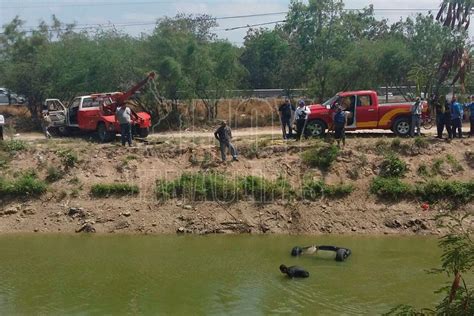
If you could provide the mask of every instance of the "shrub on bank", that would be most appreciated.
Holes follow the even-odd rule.
[[[330,145],[320,148],[312,148],[307,150],[302,153],[302,161],[311,167],[318,168],[324,171],[328,170],[336,159],[339,153],[339,148],[334,145]]]
[[[315,200],[321,197],[341,198],[350,195],[354,189],[354,186],[350,184],[328,185],[323,182],[324,181],[318,180],[312,180],[304,182],[302,190],[302,196],[304,199]]]
[[[349,195],[355,188],[351,185],[346,184],[334,185],[327,185],[321,181],[306,181],[301,188],[301,193],[296,193],[297,189],[293,188],[285,179],[279,178],[275,180],[271,180],[256,176],[250,176],[231,178],[225,177],[223,174],[198,172],[193,174],[187,173],[172,181],[160,180],[156,182],[155,192],[158,199],[164,200],[172,198],[184,198],[194,201],[201,201],[205,200],[214,201],[237,201],[243,199],[252,199],[257,202],[262,203],[270,202],[281,199],[292,199],[298,197],[314,200],[319,197],[338,198]]]
[[[20,197],[37,196],[43,194],[47,189],[46,183],[37,178],[35,174],[30,173],[26,174],[21,174],[18,178],[11,180],[0,178],[0,196],[11,197]]]
[[[402,198],[411,197],[413,191],[410,185],[403,183],[400,179],[396,178],[377,177],[373,179],[373,180],[370,186],[370,192],[376,195],[381,198],[393,199],[393,200]]]
[[[380,167],[380,176],[389,178],[392,177],[400,177],[404,176],[408,169],[406,163],[394,154],[389,154],[382,162],[381,166]]]
[[[267,202],[286,197],[290,197],[294,195],[291,187],[289,183],[284,179],[280,178],[275,181],[268,180],[262,177],[252,176],[248,176],[243,178],[239,179],[239,186],[242,191],[243,195],[253,197],[256,201],[263,202]]]
[[[370,192],[376,195],[380,198],[395,200],[417,198],[427,201],[434,202],[442,200],[449,200],[458,204],[468,202],[474,199],[474,181],[465,182],[437,180],[430,181],[422,184],[412,185],[403,182],[397,178],[393,178],[375,177],[370,186]]]
[[[46,181],[47,181],[51,183],[59,180],[63,178],[64,174],[63,171],[53,166],[49,166],[47,170]]]
[[[158,180],[156,183],[155,192],[158,199],[166,199],[178,197],[183,197],[190,200],[218,200],[229,201],[237,199],[241,194],[240,189],[235,180],[233,181],[228,179],[222,175],[217,173],[184,173],[178,178],[172,181],[162,180]]]
[[[125,183],[113,183],[111,184],[96,184],[91,187],[91,194],[96,197],[104,197],[112,195],[135,195],[139,193],[139,189],[137,185],[132,185]]]
[[[452,200],[458,203],[463,203],[471,201],[474,197],[474,181],[465,182],[453,181],[434,180],[424,184],[415,186],[415,195],[422,196],[424,200],[431,201],[433,202],[442,199]]]
[[[20,151],[26,150],[28,147],[27,143],[21,140],[17,140],[13,139],[14,140],[8,140],[1,142],[0,143],[0,149],[7,152],[12,153]]]
[[[56,153],[61,159],[65,168],[66,169],[73,168],[79,161],[78,157],[76,153],[70,149],[61,149],[63,150],[58,150]]]

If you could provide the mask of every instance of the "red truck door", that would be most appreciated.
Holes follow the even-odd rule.
[[[99,102],[90,97],[84,97],[79,112],[78,118],[79,128],[87,130],[95,130],[98,122],[100,118]]]
[[[358,95],[356,101],[356,126],[358,129],[369,128],[376,128],[378,125],[378,104],[377,100],[373,100],[373,96],[369,94],[365,95]]]

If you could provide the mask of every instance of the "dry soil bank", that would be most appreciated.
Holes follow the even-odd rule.
[[[413,183],[436,178],[446,180],[470,181],[473,177],[472,152],[474,137],[450,142],[424,137],[420,147],[411,139],[399,139],[378,135],[357,134],[349,136],[348,143],[327,172],[308,167],[301,159],[301,153],[313,146],[325,146],[319,139],[299,142],[279,140],[279,135],[240,136],[234,140],[241,154],[239,162],[219,163],[219,154],[215,141],[210,137],[155,139],[151,142],[137,142],[133,148],[121,147],[118,143],[102,144],[79,138],[65,138],[48,140],[26,139],[27,149],[2,153],[9,160],[2,166],[1,175],[7,180],[33,169],[40,179],[45,179],[53,168],[60,172],[57,180],[49,182],[47,192],[37,197],[0,197],[0,233],[30,232],[47,233],[71,233],[81,231],[94,230],[98,233],[174,233],[179,232],[201,234],[211,233],[352,234],[437,234],[441,232],[436,226],[435,215],[448,212],[474,212],[473,202],[451,209],[448,202],[431,203],[428,210],[422,208],[423,201],[419,199],[393,201],[381,200],[369,192],[370,181],[379,174],[381,162],[388,151],[393,151],[408,164],[409,169],[403,181]],[[163,201],[156,198],[154,191],[156,179],[176,179],[184,172],[207,172],[211,171],[231,177],[250,175],[262,176],[268,179],[284,178],[295,188],[300,188],[304,176],[322,180],[328,184],[337,185],[341,183],[352,184],[356,190],[342,198],[322,198],[312,201],[301,199],[278,199],[265,204],[247,199],[232,203],[178,199]],[[98,198],[90,195],[93,184],[114,183],[136,184],[141,192],[133,196],[113,196]],[[79,159],[71,167],[65,167],[64,152],[71,152]],[[425,166],[430,175],[419,175],[420,166]]]

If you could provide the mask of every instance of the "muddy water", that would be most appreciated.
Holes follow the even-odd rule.
[[[379,314],[400,303],[418,306],[430,306],[439,299],[432,292],[446,280],[441,276],[425,274],[425,270],[437,266],[440,254],[435,238],[415,237],[365,237],[343,236],[339,237],[245,236],[215,236],[203,237],[181,236],[121,236],[7,235],[0,237],[0,315],[36,314],[49,315],[99,315],[112,314],[183,315],[210,314],[253,315],[276,314],[334,315]],[[313,257],[293,258],[288,254],[294,245],[306,245],[312,243],[345,246],[352,249],[353,255],[344,263],[334,262],[332,253],[321,253]],[[304,266],[310,273],[310,278],[302,280],[288,280],[277,270],[281,263]]]

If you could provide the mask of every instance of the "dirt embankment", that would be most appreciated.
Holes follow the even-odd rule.
[[[379,174],[382,161],[388,152],[393,152],[408,165],[408,170],[402,181],[409,183],[425,182],[432,178],[447,180],[471,181],[473,177],[473,154],[474,138],[448,142],[427,138],[417,145],[413,140],[355,135],[349,138],[347,147],[341,151],[328,171],[308,167],[302,160],[302,152],[312,147],[322,145],[321,141],[286,142],[272,137],[259,135],[255,137],[238,138],[234,141],[241,153],[239,162],[220,163],[218,149],[212,138],[183,138],[147,143],[137,143],[135,147],[125,148],[116,144],[100,144],[80,139],[35,140],[27,142],[27,148],[12,151],[3,148],[1,175],[4,179],[13,179],[23,173],[34,171],[40,180],[48,179],[47,191],[39,196],[25,197],[0,197],[0,233],[31,232],[65,233],[94,231],[100,233],[246,233],[320,234],[324,233],[361,234],[436,234],[442,232],[436,227],[435,216],[448,212],[474,212],[473,201],[459,205],[453,210],[450,202],[439,202],[426,208],[422,199],[382,200],[369,192],[370,182]],[[185,198],[162,200],[156,199],[155,188],[156,179],[174,180],[185,172],[212,172],[234,178],[251,175],[273,180],[284,178],[296,192],[291,198],[279,198],[264,203],[247,198],[236,202],[194,201]],[[307,178],[320,179],[330,185],[353,184],[354,192],[338,198],[323,197],[311,200],[299,198],[297,193]],[[138,185],[140,194],[129,196],[94,197],[91,193],[91,186],[106,183],[125,183]]]

